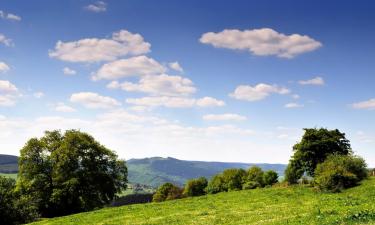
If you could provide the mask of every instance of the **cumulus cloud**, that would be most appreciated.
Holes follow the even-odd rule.
[[[302,104],[297,103],[293,102],[292,103],[288,103],[283,106],[286,108],[301,108],[305,106]]]
[[[321,47],[321,43],[306,35],[294,34],[288,35],[281,33],[269,28],[263,28],[261,29],[245,30],[227,29],[217,33],[211,32],[205,33],[201,36],[200,41],[201,43],[213,45],[214,47],[221,48],[225,48],[237,50],[246,50],[257,56],[267,56],[274,55],[281,58],[292,58],[300,54],[313,51]]]
[[[207,107],[224,106],[225,104],[225,102],[221,100],[216,99],[212,97],[202,97],[204,98],[197,99],[196,104],[197,106],[202,107]]]
[[[3,19],[14,21],[21,21],[21,17],[17,15],[11,13],[7,13],[1,10],[0,11],[0,18]]]
[[[155,75],[164,73],[167,69],[155,60],[146,56],[137,56],[131,58],[114,61],[103,65],[93,76],[93,80],[98,80],[103,79],[114,80],[127,77],[134,76],[138,76]]]
[[[236,88],[233,93],[230,93],[229,96],[239,100],[254,101],[258,101],[264,99],[270,95],[273,94],[278,94],[282,95],[290,93],[290,90],[286,88],[277,86],[278,85],[272,85],[261,83],[255,86],[245,85],[241,85]]]
[[[4,80],[0,80],[0,106],[11,106],[15,105],[16,101],[16,100],[20,95],[18,88],[15,85],[8,81]]]
[[[126,99],[126,102],[130,104],[141,106],[152,107],[156,107],[161,106],[171,108],[187,108],[196,106],[201,107],[202,107],[222,106],[226,104],[222,101],[209,97],[202,98],[198,99],[182,97],[159,96],[147,96],[149,97],[135,98],[130,98]]]
[[[80,104],[87,108],[94,109],[108,109],[116,107],[121,105],[118,101],[110,97],[104,96],[102,96],[96,93],[90,92],[78,92],[80,93],[75,93],[71,95],[70,100],[71,102]]]
[[[365,101],[354,103],[351,105],[354,109],[362,109],[375,110],[375,98],[374,98],[366,101]]]
[[[117,82],[112,82],[107,86],[110,88],[120,88],[126,91],[133,92],[142,92],[147,93],[152,95],[167,96],[186,96],[192,94],[197,90],[194,86],[192,81],[186,78],[179,76],[172,76],[165,74],[161,75],[152,76],[148,76],[142,77],[139,81],[139,83],[125,82],[121,84]]]
[[[77,73],[75,70],[71,69],[68,67],[64,67],[63,69],[63,73],[66,75],[76,75]]]
[[[10,70],[10,67],[5,63],[0,61],[0,73],[4,73]]]
[[[316,85],[320,86],[325,84],[325,82],[323,78],[318,76],[318,77],[313,78],[308,80],[301,80],[300,79],[299,84],[304,85]]]
[[[122,56],[135,55],[139,55],[147,53],[150,51],[150,44],[144,41],[143,37],[139,34],[135,34],[130,32],[126,30],[120,30],[120,31],[113,33],[111,39],[106,39],[90,38],[82,39],[77,41],[67,42],[58,41],[56,44],[55,49],[49,51],[49,56],[64,61],[73,62],[94,63],[92,62],[109,61],[115,60]]]
[[[12,40],[8,38],[4,35],[0,33],[0,44],[2,44],[9,47],[14,45]]]
[[[107,9],[107,4],[105,2],[101,1],[98,1],[92,4],[90,4],[85,7],[86,10],[97,13],[101,12],[105,12]]]
[[[174,70],[179,72],[183,72],[183,69],[177,61],[176,62],[172,62],[168,64],[169,68],[173,69]]]
[[[203,116],[203,119],[209,121],[243,121],[248,119],[244,116],[243,116],[236,114],[208,114]]]
[[[69,106],[62,102],[57,103],[54,107],[54,110],[58,112],[63,112],[67,113],[76,112],[76,108],[75,110],[73,107]]]

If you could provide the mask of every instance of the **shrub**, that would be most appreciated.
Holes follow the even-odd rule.
[[[227,191],[226,188],[224,181],[222,177],[222,174],[218,174],[213,177],[212,177],[207,186],[206,192],[210,194],[215,194],[220,192]]]
[[[11,225],[16,224],[21,224],[33,221],[38,217],[37,209],[31,201],[15,192],[15,180],[10,178],[6,178],[0,175],[0,212],[1,224],[7,224]]]
[[[264,181],[263,179],[264,173],[260,167],[254,166],[247,171],[247,175],[244,183],[246,183],[246,188],[244,187],[242,188],[249,189],[253,189],[249,187],[251,187],[255,188],[260,187],[264,187]]]
[[[183,194],[186,196],[192,197],[193,196],[200,196],[205,194],[206,192],[206,188],[208,184],[208,182],[206,178],[204,177],[200,177],[200,178],[187,181],[187,182],[185,186]]]
[[[298,167],[298,162],[291,160],[288,165],[284,173],[285,175],[285,181],[289,184],[297,184],[299,179],[301,178],[304,172],[303,171],[299,165]]]
[[[177,199],[182,198],[183,195],[182,194],[183,190],[180,188],[176,186],[171,183],[165,183],[158,188],[156,192],[153,196],[153,202],[161,202],[163,201]]]
[[[230,191],[241,190],[244,182],[244,178],[246,177],[246,171],[242,169],[228,169],[223,171],[222,175],[224,186],[225,191]]]
[[[120,197],[116,199],[112,202],[110,206],[116,207],[119,206],[135,204],[147,203],[152,202],[153,198],[153,194],[151,193],[134,193],[136,194],[132,194]]]
[[[270,170],[266,172],[265,172],[263,176],[264,185],[272,185],[278,182],[278,175],[275,171],[271,170]]]
[[[356,186],[359,182],[367,177],[366,163],[362,158],[355,156],[331,155],[322,163],[318,165],[315,172],[315,176],[314,181],[317,186],[321,190],[334,192],[338,192],[343,189],[351,187]]]

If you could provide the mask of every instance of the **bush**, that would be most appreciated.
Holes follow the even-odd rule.
[[[278,175],[275,171],[271,170],[270,170],[266,172],[265,172],[263,176],[264,185],[272,185],[278,182]]]
[[[187,182],[185,186],[183,194],[186,196],[192,197],[193,196],[200,196],[205,194],[206,192],[206,188],[208,184],[208,182],[206,178],[204,177],[200,177],[200,178],[187,181]]]
[[[242,169],[228,169],[223,171],[222,175],[224,186],[224,190],[227,191],[232,191],[241,190],[244,182],[244,178],[246,177],[246,171]]]
[[[176,186],[171,183],[165,183],[158,188],[156,192],[153,196],[153,202],[161,202],[163,201],[177,199],[182,198],[183,195],[182,194],[183,190],[180,188]]]
[[[227,191],[226,188],[226,186],[222,177],[222,174],[218,174],[211,178],[211,179],[208,184],[206,192],[210,194],[215,194],[220,192]]]
[[[285,177],[285,181],[289,184],[297,184],[299,179],[301,178],[304,172],[303,171],[300,166],[296,165],[299,164],[295,161],[291,160],[288,165],[284,173]]]
[[[247,171],[247,175],[244,182],[246,185],[242,188],[245,189],[251,189],[259,187],[264,187],[264,181],[263,179],[264,173],[260,167],[254,166]],[[254,188],[249,188],[252,187]]]
[[[126,205],[136,204],[147,203],[152,202],[153,198],[153,194],[151,193],[134,193],[136,194],[132,194],[120,197],[116,199],[112,202],[110,206],[116,207]]]
[[[321,190],[333,192],[338,192],[343,189],[355,186],[362,180],[366,178],[368,175],[366,168],[366,163],[362,158],[355,156],[331,155],[322,163],[318,165],[315,172],[315,176],[314,181],[318,188]]]
[[[15,190],[15,180],[10,178],[6,178],[0,175],[0,212],[1,224],[6,224],[10,225],[15,224],[21,224],[30,222],[34,220],[38,217],[37,209],[32,202],[28,199],[19,195]]]

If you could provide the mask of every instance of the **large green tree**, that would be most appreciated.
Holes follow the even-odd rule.
[[[342,155],[350,155],[352,152],[349,140],[346,139],[345,134],[336,129],[334,130],[330,130],[323,128],[317,129],[316,127],[311,129],[304,129],[304,134],[300,142],[294,145],[293,149],[294,153],[291,159],[288,167],[286,172],[286,176],[287,180],[291,183],[295,182],[305,172],[307,175],[314,176],[314,172],[318,164],[323,162],[328,156],[333,154]]]
[[[124,161],[119,159],[116,154],[99,143],[91,135],[75,130],[69,130],[64,133],[57,131],[47,131],[43,137],[39,139],[35,138],[30,139],[23,148],[19,160],[19,172],[17,186],[17,191],[26,196],[30,196],[37,204],[40,214],[46,217],[65,215],[78,212],[91,210],[100,207],[112,201],[116,194],[127,188],[127,169]]]

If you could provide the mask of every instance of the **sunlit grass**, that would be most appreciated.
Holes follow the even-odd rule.
[[[375,178],[364,181],[362,185],[337,194],[318,193],[311,188],[304,187],[272,188],[223,193],[160,203],[141,204],[106,209],[64,217],[40,221],[35,224],[111,224],[115,225],[124,224],[196,224],[291,224],[375,224]]]

